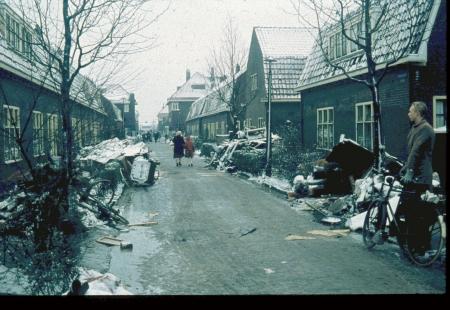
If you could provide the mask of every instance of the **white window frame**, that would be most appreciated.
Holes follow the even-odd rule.
[[[447,98],[446,96],[433,96],[433,128],[438,128],[437,123],[437,103],[442,100],[444,99],[446,102]],[[446,113],[443,114],[444,126],[447,126],[446,117],[445,116]],[[446,109],[446,105],[442,105],[444,106],[444,110]],[[441,127],[443,126],[438,126]]]
[[[3,107],[4,118],[3,116],[3,126],[4,156],[4,160],[6,164],[20,161],[21,159],[19,148],[15,140],[16,138],[16,127],[20,134],[20,109],[19,107],[7,105]],[[11,117],[15,119],[12,123]]]
[[[374,114],[373,109],[373,105],[371,101],[367,102],[359,103],[355,104],[355,141],[364,147],[368,148],[370,150],[374,149],[373,148],[373,140],[374,122],[373,118]],[[358,124],[363,124],[363,128],[365,124],[370,123],[371,125],[370,136],[371,134],[370,141],[370,147],[359,141],[358,140]],[[366,116],[364,112],[365,110],[364,106],[370,106],[371,114],[371,120],[367,121],[365,116]],[[358,121],[358,107],[361,107],[359,106],[363,106],[363,117],[362,121]],[[364,142],[367,138],[365,137],[365,133],[364,128],[363,131],[363,140]]]
[[[257,90],[257,73],[255,73],[251,75],[250,78],[251,91],[253,91]]]
[[[316,141],[318,149],[323,149],[330,150],[334,145],[334,107],[324,107],[322,108],[318,108],[316,112],[316,126],[317,132]],[[322,142],[319,141],[319,133],[324,130],[325,126],[327,130],[327,139],[325,144],[324,141],[324,134],[322,134]],[[329,129],[331,125],[331,138],[330,135],[330,131]],[[330,121],[330,115],[332,115],[332,121]],[[326,115],[326,118],[323,116]],[[322,115],[322,117],[319,116]]]
[[[129,104],[125,103],[127,104],[124,104],[124,113],[129,113]]]
[[[47,129],[49,146],[49,150],[50,156],[58,156],[58,115],[54,114],[47,114]]]
[[[260,117],[258,119],[258,128],[264,128],[265,126],[265,122],[264,118]]]
[[[172,111],[179,111],[179,103],[177,102],[172,102],[171,107],[172,105]]]
[[[43,113],[42,113],[38,111],[33,111],[32,118],[34,119],[32,120],[33,126],[33,156],[36,157],[40,156],[44,154],[44,122]]]

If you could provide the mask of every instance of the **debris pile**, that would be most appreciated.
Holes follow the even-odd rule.
[[[121,283],[121,280],[114,275],[110,273],[103,274],[91,269],[79,268],[79,276],[72,282],[70,290],[62,295],[127,295],[134,295],[124,288]]]

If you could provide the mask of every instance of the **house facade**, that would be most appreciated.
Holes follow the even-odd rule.
[[[169,131],[173,132],[178,130],[182,131],[186,131],[186,119],[191,106],[194,101],[206,95],[210,91],[211,87],[210,80],[202,74],[197,72],[192,75],[192,78],[189,70],[186,70],[186,82],[181,86],[177,90],[173,95],[169,97],[167,101],[168,111]]]
[[[121,87],[120,90],[114,92],[106,95],[106,96],[120,111],[122,116],[125,136],[136,136],[139,131],[139,118],[137,108],[137,102],[133,93],[129,93]]]
[[[243,95],[246,102],[248,102],[244,119],[242,124],[244,128],[266,128],[268,116],[268,79],[270,70],[272,79],[271,88],[271,131],[276,132],[288,119],[298,127],[300,120],[300,98],[295,88],[313,43],[313,38],[307,30],[299,28],[254,27],[250,45],[246,76],[248,87]],[[268,59],[272,60],[269,66]]]
[[[46,72],[46,67],[40,62],[36,62],[34,57],[42,56],[42,51],[38,45],[33,45],[34,31],[9,7],[4,2],[0,2],[0,159],[0,192],[4,191],[6,185],[28,174],[29,167],[48,162],[51,159],[56,159],[61,155],[62,145],[62,125],[58,81],[51,79]],[[71,103],[70,119],[74,137],[74,143],[73,147],[75,151],[84,146],[94,144],[117,134],[115,127],[122,121],[116,118],[110,102],[104,98],[99,90],[91,80],[79,74],[73,82],[70,95]]]
[[[197,100],[192,104],[186,119],[186,133],[198,137],[204,141],[217,141],[217,135],[227,135],[232,122],[229,111],[230,110],[226,103],[221,100],[218,94],[219,90],[214,90],[209,94]]]
[[[418,14],[424,14],[424,18],[417,28],[408,52],[388,69],[379,86],[381,109],[381,124],[382,140],[387,152],[405,161],[407,155],[406,138],[410,126],[407,114],[411,102],[421,100],[426,102],[431,112],[427,119],[436,128],[445,127],[447,103],[446,98],[446,1],[423,1],[424,5]],[[330,149],[337,143],[342,134],[369,149],[373,149],[373,113],[372,98],[369,88],[363,84],[352,81],[339,70],[336,70],[327,64],[319,46],[315,45],[306,63],[297,89],[301,94],[303,128],[301,140],[307,149]],[[394,11],[405,18],[395,19],[397,22],[384,27],[383,42],[373,50],[373,55],[380,65],[376,70],[381,70],[390,59],[392,53],[406,43],[408,18],[408,10],[399,3]],[[327,54],[336,63],[346,68],[350,76],[363,79],[367,73],[363,52],[346,39],[338,45],[328,46]],[[323,35],[331,40],[335,34],[331,31]]]

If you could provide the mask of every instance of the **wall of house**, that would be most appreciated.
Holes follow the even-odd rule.
[[[248,104],[246,110],[245,119],[252,118],[253,124],[257,124],[258,117],[262,117],[265,121],[266,117],[266,110],[265,103],[260,101],[265,98],[265,87],[263,61],[263,57],[258,41],[257,41],[255,33],[253,33],[250,47],[248,60],[246,74],[246,84],[251,85],[251,76],[256,73],[257,75],[257,88],[256,93],[253,93],[250,86],[245,88],[245,96],[248,100],[254,97]]]
[[[202,130],[201,131],[203,139],[209,141],[217,141],[215,135],[219,134],[220,135],[228,135],[230,118],[228,112],[223,112],[217,114],[201,117]]]
[[[38,111],[43,113],[44,129],[44,155],[37,157],[33,157],[33,125],[31,119],[24,133],[24,147],[30,160],[33,165],[42,160],[46,161],[50,148],[47,132],[45,129],[48,123],[47,114],[58,114],[59,96],[52,92],[33,84],[26,80],[2,70],[0,70],[0,86],[2,90],[2,94],[0,97],[0,117],[3,112],[3,106],[8,105],[19,107],[20,111],[20,127],[23,132],[28,117],[32,111]],[[7,178],[21,170],[26,171],[28,170],[23,160],[11,163],[5,163],[4,152],[5,148],[3,136],[3,132],[0,131],[0,185],[4,183]],[[104,124],[108,121],[108,117],[81,105],[75,105],[72,112],[72,117],[83,120],[83,124],[97,122]],[[61,122],[58,122],[58,128],[57,132],[61,134]],[[109,132],[99,130],[102,137]],[[0,126],[3,126],[3,121],[0,119]],[[83,144],[89,144],[89,141],[83,141]],[[93,132],[89,132],[90,139]]]
[[[348,80],[344,80],[310,89],[302,92],[302,99],[304,118],[304,129],[303,127],[304,146],[309,149],[314,148],[317,142],[317,108],[334,107],[334,144],[338,143],[340,134],[345,134],[346,138],[356,140],[355,109],[355,104],[372,101],[370,90],[365,85]],[[385,139],[386,151],[395,156],[406,159],[406,137],[409,130],[409,121],[407,115],[410,101],[409,94],[409,71],[407,66],[400,66],[393,68],[386,75],[380,85],[381,112],[382,122],[382,129]]]
[[[279,130],[280,126],[285,125],[287,120],[291,121],[291,123],[298,127],[300,123],[300,102],[272,102],[272,111],[271,115],[272,121],[271,119],[272,125],[272,132],[277,133]]]

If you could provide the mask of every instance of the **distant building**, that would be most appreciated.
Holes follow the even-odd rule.
[[[121,111],[124,125],[124,130],[125,136],[136,136],[139,131],[139,116],[138,112],[136,108],[137,102],[133,93],[129,93],[123,88],[120,86],[115,89],[106,93],[105,96]]]
[[[209,79],[200,73],[197,72],[191,77],[189,69],[186,72],[186,81],[183,85],[178,87],[177,91],[167,99],[168,113],[169,131],[173,132],[177,130],[185,131],[186,129],[185,121],[192,103],[199,98],[203,97],[209,92],[211,88]]]

